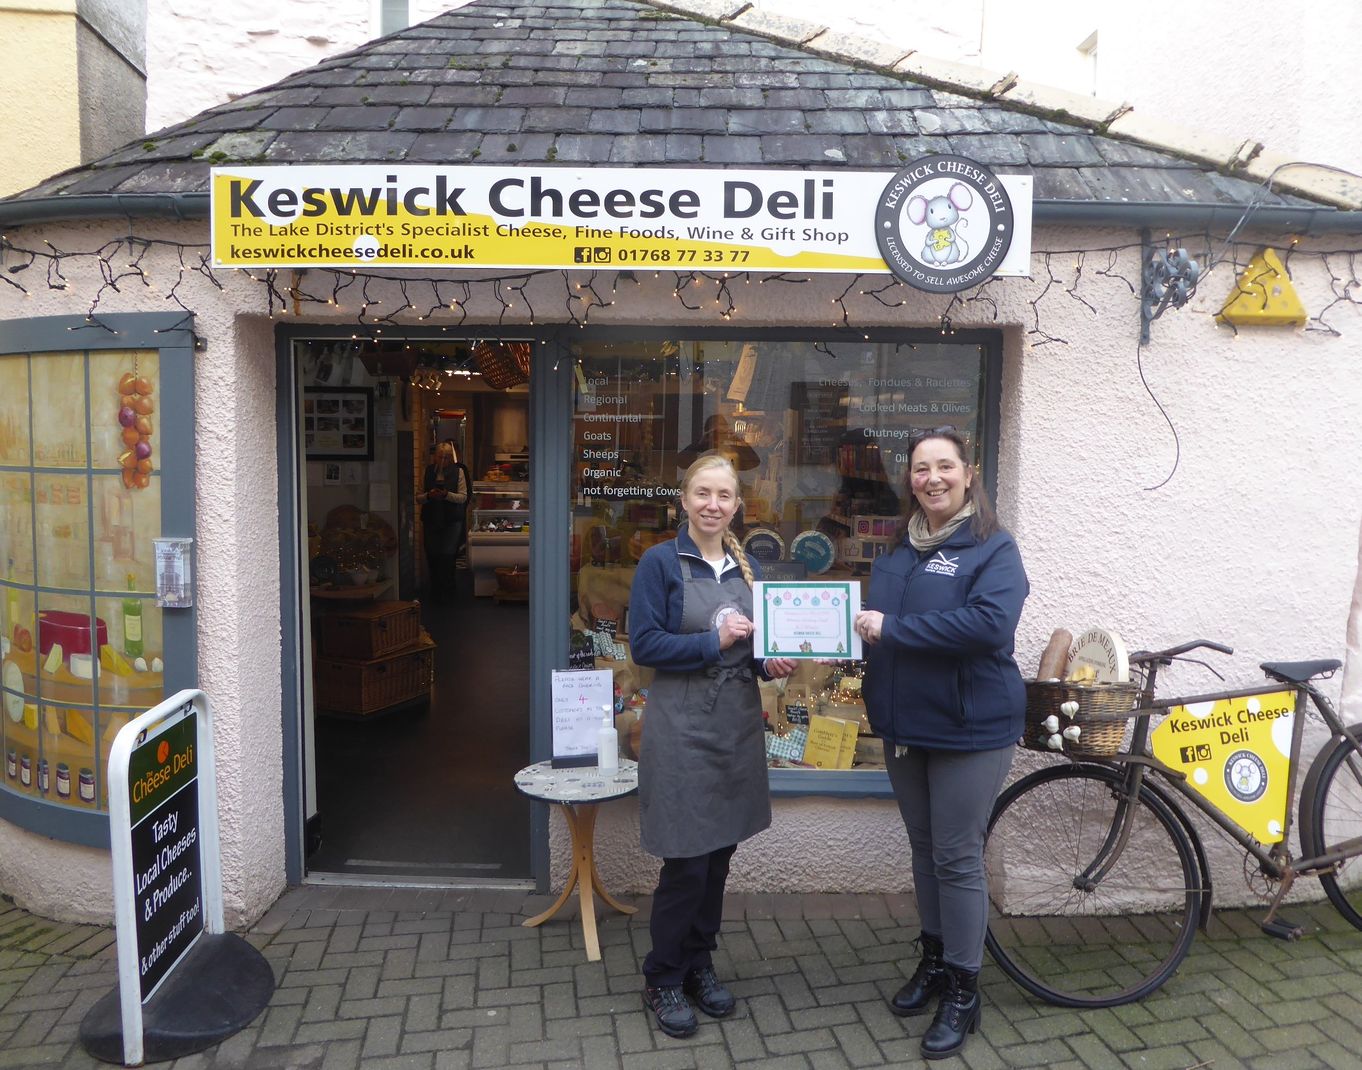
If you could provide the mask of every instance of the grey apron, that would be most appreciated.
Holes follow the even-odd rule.
[[[741,842],[770,826],[771,814],[760,695],[752,670],[752,641],[744,639],[722,651],[719,664],[691,672],[656,671],[644,715],[639,774],[641,845],[647,853],[664,858],[690,858]],[[752,616],[752,593],[737,568],[728,569],[721,584],[713,579],[712,566],[695,558],[679,554],[683,582],[682,633],[714,631],[716,614],[725,607],[735,607],[746,616]]]

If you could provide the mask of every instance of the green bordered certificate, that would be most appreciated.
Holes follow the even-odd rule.
[[[755,657],[823,658],[860,660],[862,654],[861,641],[852,626],[855,615],[862,608],[859,580],[806,582],[764,581],[754,583]]]

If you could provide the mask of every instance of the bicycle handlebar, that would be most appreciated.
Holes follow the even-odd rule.
[[[1138,651],[1129,655],[1129,661],[1133,663],[1143,663],[1157,661],[1165,661],[1199,648],[1205,648],[1229,655],[1233,654],[1233,648],[1210,640],[1200,639],[1187,642],[1165,650],[1152,652],[1144,651]]]

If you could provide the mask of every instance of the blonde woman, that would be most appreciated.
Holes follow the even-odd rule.
[[[664,1034],[687,1038],[699,1028],[691,1000],[709,1017],[724,1018],[736,1009],[733,994],[716,978],[713,963],[730,860],[738,843],[766,829],[771,821],[761,704],[756,675],[769,679],[786,677],[797,667],[793,659],[753,659],[752,584],[756,575],[729,526],[741,503],[736,472],[727,458],[713,454],[700,457],[684,472],[680,500],[686,516],[675,539],[648,549],[640,560],[630,593],[629,632],[633,660],[656,670],[646,711],[639,774],[641,840],[644,851],[664,859],[649,924],[653,947],[643,962],[644,1000]]]

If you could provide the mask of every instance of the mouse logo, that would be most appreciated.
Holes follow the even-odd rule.
[[[911,286],[931,292],[954,292],[981,284],[996,271],[1010,248],[1015,223],[1011,201],[1000,179],[984,166],[960,156],[928,156],[912,163],[892,177],[877,202],[875,227],[880,252],[892,272]]]
[[[929,200],[922,195],[913,196],[908,202],[907,215],[913,224],[920,225],[925,222],[929,230],[919,257],[924,263],[946,265],[967,259],[968,246],[963,236],[956,234],[956,226],[963,228],[969,223],[967,219],[962,221],[960,213],[970,207],[974,199],[968,187],[957,182],[952,184],[946,196],[934,196]]]

